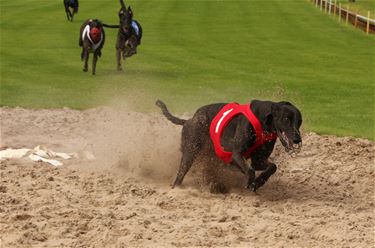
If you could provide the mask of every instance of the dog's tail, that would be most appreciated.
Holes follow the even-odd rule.
[[[111,25],[103,23],[103,25],[102,23],[103,27],[110,28],[118,28],[121,26],[119,25]]]
[[[183,124],[187,121],[186,120],[178,118],[172,115],[168,110],[165,104],[165,103],[160,100],[157,100],[156,103],[157,106],[160,107],[163,113],[166,117],[168,120],[177,125],[185,125]]]

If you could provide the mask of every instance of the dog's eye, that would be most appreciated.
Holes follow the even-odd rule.
[[[291,122],[290,118],[286,117],[284,117],[283,120],[284,123],[291,123]]]

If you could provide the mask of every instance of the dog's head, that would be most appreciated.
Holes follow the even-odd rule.
[[[130,6],[127,9],[124,4],[124,6],[120,9],[119,13],[120,25],[120,29],[121,33],[127,37],[129,37],[131,33],[131,24],[133,16],[133,13]]]
[[[286,151],[297,151],[301,148],[302,142],[300,131],[300,127],[302,123],[302,117],[301,113],[295,106],[288,102],[279,102],[271,104],[271,113],[267,117],[267,122],[277,134],[280,140]]]

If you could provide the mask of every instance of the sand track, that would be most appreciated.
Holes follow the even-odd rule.
[[[374,247],[374,182],[374,143],[364,139],[342,138],[305,133],[303,151],[295,158],[291,158],[278,146],[271,159],[278,165],[278,171],[256,195],[240,187],[231,187],[229,194],[211,194],[207,186],[200,184],[200,163],[187,177],[182,188],[171,190],[168,185],[173,179],[180,158],[179,147],[180,127],[171,124],[158,114],[145,114],[107,108],[101,108],[79,111],[67,109],[47,110],[28,110],[20,108],[1,108],[1,147],[30,148],[42,144],[57,151],[78,153],[81,158],[70,160],[64,165],[56,168],[44,163],[35,163],[25,159],[0,161],[0,243],[5,247],[180,247],[196,246],[215,247],[221,246],[244,247]],[[93,162],[85,158],[87,152],[97,157]],[[232,180],[241,182],[241,175],[235,173]]]

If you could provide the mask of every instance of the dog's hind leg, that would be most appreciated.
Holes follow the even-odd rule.
[[[182,157],[180,166],[175,180],[172,186],[172,188],[175,188],[177,186],[181,185],[182,182],[185,176],[193,164],[194,161],[197,156],[198,152],[196,152],[194,151],[193,153],[189,152],[184,152]]]
[[[95,51],[93,57],[92,71],[92,75],[95,75],[96,71],[96,67],[98,56],[97,51]]]
[[[70,7],[66,7],[66,12],[68,21],[72,21],[72,14],[69,8]]]
[[[194,161],[198,155],[201,150],[202,146],[202,137],[204,136],[203,132],[204,124],[204,117],[203,116],[199,117],[194,117],[193,119],[186,121],[186,122],[182,130],[182,142],[181,147],[182,153],[182,157],[179,169],[175,180],[172,186],[172,188],[181,184],[185,176],[193,164]]]
[[[70,20],[69,11],[70,10],[66,10],[67,20],[69,21]]]

